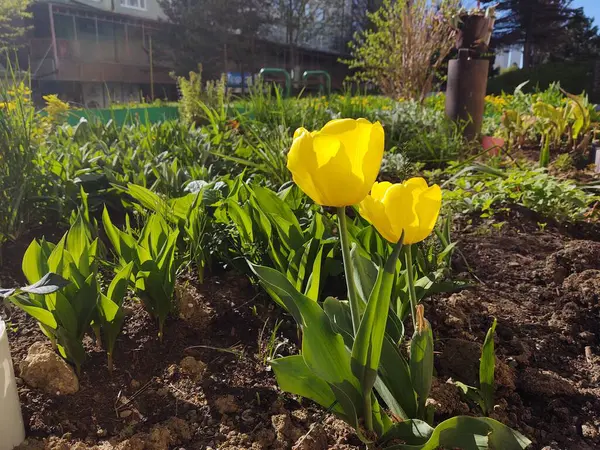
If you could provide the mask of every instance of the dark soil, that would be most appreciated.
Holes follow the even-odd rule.
[[[21,384],[19,389],[30,443],[24,448],[71,449],[178,449],[286,449],[363,449],[350,429],[317,407],[281,393],[266,366],[269,339],[276,320],[284,320],[277,332],[278,353],[295,352],[296,326],[241,276],[226,272],[209,278],[200,286],[191,275],[180,280],[180,316],[166,323],[164,343],[158,343],[156,325],[137,303],[130,303],[130,315],[117,345],[114,375],[108,375],[104,352],[95,348],[92,338],[86,343],[91,356],[84,366],[78,394],[55,397]],[[506,224],[499,229],[477,218],[462,221],[454,235],[460,238],[454,262],[457,277],[472,280],[474,287],[455,294],[440,295],[427,300],[424,308],[435,332],[437,378],[432,395],[439,421],[453,414],[480,414],[475,407],[460,397],[455,387],[445,382],[450,378],[476,386],[479,354],[486,332],[495,316],[498,321],[496,337],[497,367],[497,404],[491,416],[518,429],[534,441],[533,449],[580,450],[600,448],[600,232],[592,225],[560,227],[550,224],[541,232],[538,218],[523,210],[515,210],[500,219]],[[10,310],[12,356],[17,367],[33,342],[45,339],[33,321],[17,310]],[[200,380],[186,372],[181,361],[190,355],[207,365]],[[12,250],[3,255],[15,278],[22,254]]]

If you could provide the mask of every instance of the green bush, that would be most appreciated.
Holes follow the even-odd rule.
[[[594,62],[590,61],[583,62],[551,63],[541,65],[531,68],[505,72],[488,80],[487,93],[499,95],[503,92],[508,93],[512,93],[517,86],[529,80],[529,83],[522,89],[526,92],[532,92],[536,90],[546,90],[553,82],[560,82],[561,87],[570,93],[579,94],[583,91],[593,95]]]

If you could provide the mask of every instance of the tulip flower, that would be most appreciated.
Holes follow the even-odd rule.
[[[388,182],[374,183],[370,194],[360,204],[360,214],[375,227],[384,238],[393,243],[397,243],[404,231],[404,244],[412,244],[422,241],[431,234],[437,220],[441,205],[441,189],[437,184],[429,187],[423,178],[412,178],[403,183],[393,184]]]
[[[338,119],[328,122],[320,131],[310,132],[303,128],[297,130],[289,153],[287,167],[291,172],[295,183],[312,199],[318,204],[325,206],[343,207],[359,203],[366,197],[379,172],[384,150],[384,131],[380,123],[372,123],[365,119]]]

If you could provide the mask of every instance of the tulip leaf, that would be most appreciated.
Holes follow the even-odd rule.
[[[384,268],[380,269],[376,282],[372,290],[352,348],[352,371],[360,381],[364,396],[370,393],[377,378],[382,348],[386,330],[395,274],[395,266],[402,248],[402,238],[390,256]]]
[[[409,367],[407,362],[390,336],[386,334],[383,344],[377,380],[375,382],[374,387],[387,406],[396,417],[404,420],[415,417],[417,408],[415,394],[411,387],[411,380]],[[349,306],[347,301],[341,301],[332,297],[328,297],[323,304],[324,310],[338,333],[342,334],[345,343],[348,348],[352,348],[353,343],[352,328]],[[395,315],[391,314],[388,318],[388,330],[390,323],[390,319]]]
[[[364,302],[367,303],[377,279],[378,275],[378,270],[375,264],[369,259],[362,256],[359,247],[353,244],[350,254],[351,255],[352,269],[354,272],[354,278],[357,290],[358,293]]]
[[[496,318],[487,333],[483,346],[479,372],[480,388],[480,392],[483,402],[483,411],[486,416],[493,407],[494,397],[495,356],[494,341],[494,335],[497,323]]]
[[[422,419],[425,414],[425,403],[430,391],[433,377],[433,335],[431,327],[428,321],[422,317],[422,326],[420,330],[416,330],[412,338],[410,346],[410,370],[412,385],[417,395],[418,405],[418,414]]]
[[[322,406],[330,410],[344,420],[347,420],[341,405],[337,402],[336,397],[328,383],[327,383],[317,376],[309,369],[301,355],[295,355],[282,358],[275,359],[270,362],[279,386],[282,390],[290,393],[311,399]]]
[[[531,441],[520,433],[493,419],[464,416],[457,416],[443,422],[433,429],[423,422],[416,420],[403,422],[395,425],[383,438],[387,441],[394,439],[402,440],[407,443],[383,447],[386,450],[436,450],[440,448],[459,448],[463,450],[481,450],[485,449],[522,450],[530,445]],[[423,438],[429,434],[428,438]]]
[[[358,427],[356,411],[362,412],[362,398],[359,388],[359,382],[353,374],[350,367],[350,356],[344,344],[342,336],[334,331],[328,317],[319,304],[297,291],[287,278],[279,272],[267,267],[250,264],[252,270],[264,284],[274,291],[284,302],[303,332],[302,347],[302,355],[307,366],[311,372],[329,384],[352,426]]]

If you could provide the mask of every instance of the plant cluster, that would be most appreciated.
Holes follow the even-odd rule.
[[[280,387],[284,390],[313,400],[331,411],[354,428],[362,441],[389,449],[461,447],[476,440],[486,448],[522,449],[531,442],[519,433],[490,418],[454,417],[432,427],[432,409],[426,405],[433,377],[434,336],[418,298],[412,247],[431,235],[439,214],[443,193],[438,185],[428,186],[423,178],[412,178],[404,183],[375,182],[384,151],[384,133],[381,124],[360,120],[341,119],[330,122],[319,131],[311,132],[300,128],[296,133],[288,158],[288,166],[295,182],[316,204],[337,208],[338,226],[347,290],[347,299],[328,297],[322,302],[308,296],[280,269],[251,264],[251,268],[268,291],[273,291],[289,313],[293,316],[302,333],[302,354],[273,359],[271,363]],[[386,258],[375,248],[363,248],[353,241],[345,208],[357,204],[360,214],[393,248]],[[484,413],[490,409],[493,388],[493,357],[488,338],[482,359],[481,385],[478,393]],[[410,314],[413,332],[407,357],[400,350],[405,338],[404,318]],[[421,290],[427,291],[432,286],[418,283]],[[319,160],[324,151],[329,157],[325,160]]]

